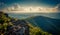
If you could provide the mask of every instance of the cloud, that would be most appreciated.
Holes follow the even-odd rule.
[[[31,6],[27,7],[20,6],[19,4],[15,4],[11,6],[4,9],[2,10],[5,11],[9,13],[56,13],[57,12],[57,8],[53,8],[41,7],[35,7]]]
[[[58,9],[59,12],[60,10],[60,3],[56,5],[58,6],[54,7]]]

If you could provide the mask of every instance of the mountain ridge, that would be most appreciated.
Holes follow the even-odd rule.
[[[43,30],[53,34],[54,35],[58,35],[56,34],[60,35],[59,33],[60,31],[60,19],[55,19],[43,16],[34,16],[36,17],[31,17],[26,20],[28,21],[34,25],[39,27],[43,29]]]

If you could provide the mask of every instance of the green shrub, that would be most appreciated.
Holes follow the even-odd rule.
[[[33,26],[34,25],[28,24],[29,26],[30,31],[30,35],[53,35],[49,33],[48,32],[44,32],[41,28]]]

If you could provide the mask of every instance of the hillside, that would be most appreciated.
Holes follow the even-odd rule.
[[[60,19],[55,19],[47,17],[41,16],[37,16],[33,17],[27,18],[27,21],[34,25],[34,26],[38,26],[39,27],[43,30],[47,32],[52,33],[54,35],[60,35],[59,31],[60,33]]]
[[[14,18],[9,17],[7,13],[0,12],[0,35],[53,35],[47,32],[43,32],[45,31],[41,30],[42,29],[33,25],[29,22],[25,20],[22,20]]]
[[[0,35],[29,35],[29,29],[28,25],[25,20],[21,20],[9,17],[7,13],[0,12]]]

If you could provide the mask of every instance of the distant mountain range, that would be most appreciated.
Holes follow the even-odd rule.
[[[60,19],[60,13],[37,13],[25,14],[20,14],[8,13],[9,16],[14,18],[23,19],[34,16],[43,16],[51,18]]]
[[[60,35],[60,19],[55,19],[43,16],[34,16],[36,17],[27,18],[27,21],[31,23],[35,26],[37,26],[41,28],[43,28],[41,29],[47,32],[52,33],[54,35]]]

